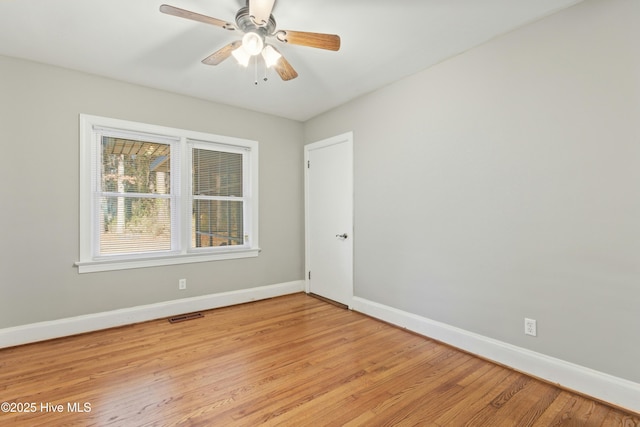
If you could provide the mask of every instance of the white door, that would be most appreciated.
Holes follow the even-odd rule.
[[[306,272],[307,291],[351,307],[353,292],[353,134],[348,133],[305,146],[305,204]]]

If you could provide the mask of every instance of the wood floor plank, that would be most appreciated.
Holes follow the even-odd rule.
[[[460,425],[472,420],[471,425],[475,425],[480,424],[486,420],[491,413],[495,412],[496,408],[490,405],[495,396],[496,391],[500,391],[506,382],[510,381],[518,374],[495,365],[491,365],[490,369],[465,387],[462,398],[441,413],[435,416],[427,413],[425,421],[431,420],[438,426]]]
[[[629,426],[631,427],[640,426],[640,421],[636,420],[636,424],[625,424],[621,418],[619,422],[613,418],[607,422],[606,420],[610,413],[617,414],[619,412],[590,400],[578,397],[567,392],[560,392],[564,397],[553,412],[547,413],[540,417],[536,425],[541,426],[545,425],[552,426],[577,426],[596,427],[614,425]]]
[[[442,348],[431,340],[421,340],[421,345],[400,346],[400,351],[391,347],[387,347],[386,351],[379,355],[379,359],[374,362],[367,362],[366,375],[360,377],[355,381],[343,384],[339,387],[333,387],[324,394],[313,401],[314,409],[310,409],[306,406],[300,406],[294,410],[287,413],[281,418],[283,422],[305,422],[311,425],[315,419],[331,420],[331,425],[341,425],[351,419],[354,413],[362,412],[373,406],[376,401],[384,400],[392,396],[385,384],[387,379],[396,377],[401,369],[406,369],[406,361],[411,360],[418,360],[426,357],[430,354],[436,354],[435,350]]]
[[[0,425],[30,426],[237,426],[276,425],[293,426],[394,425],[456,426],[460,425],[523,426],[583,425],[588,426],[640,426],[639,418],[472,356],[445,345],[302,294],[202,312],[204,317],[174,324],[161,320],[0,350],[0,400],[14,405],[35,403],[34,412],[0,412]],[[90,411],[78,412],[86,402]]]

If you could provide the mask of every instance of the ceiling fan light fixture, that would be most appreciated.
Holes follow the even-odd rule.
[[[262,56],[264,60],[267,67],[269,68],[276,65],[282,56],[279,52],[277,52],[272,46],[268,45],[262,50]]]
[[[245,52],[251,56],[257,55],[263,50],[264,44],[262,37],[258,34],[254,32],[247,32],[242,39],[242,47],[245,51]]]
[[[264,42],[267,37],[275,38],[278,42],[334,51],[338,51],[340,47],[340,37],[335,34],[316,33],[300,31],[278,30],[275,19],[271,13],[275,4],[276,0],[245,0],[246,6],[240,8],[236,14],[235,25],[229,22],[165,4],[160,6],[160,12],[170,15],[220,27],[229,30],[237,30],[245,36],[240,40],[236,40],[219,49],[200,62],[206,65],[217,66],[231,56],[235,57],[239,64],[248,67],[252,57],[261,54],[266,68],[273,68],[284,82],[297,78],[298,74],[285,57],[281,55],[277,48]],[[256,70],[260,61],[256,57]]]
[[[247,53],[243,46],[240,46],[240,47],[232,51],[232,54],[239,64],[245,67],[247,67],[251,58],[251,55]]]

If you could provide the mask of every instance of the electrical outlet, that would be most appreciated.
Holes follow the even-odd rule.
[[[524,321],[524,332],[526,335],[537,336],[537,329],[536,320],[534,319],[525,318]]]
[[[180,290],[185,290],[186,288],[186,279],[179,279],[179,283],[178,288]]]

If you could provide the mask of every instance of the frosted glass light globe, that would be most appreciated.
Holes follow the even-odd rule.
[[[248,32],[243,36],[242,43],[242,47],[249,55],[253,56],[257,55],[263,50],[264,44],[262,39],[257,33],[253,32]]]

